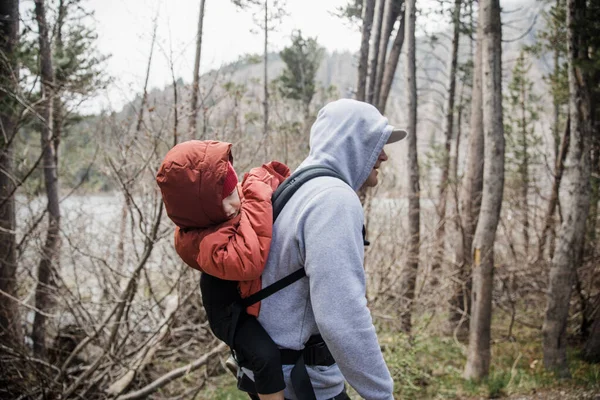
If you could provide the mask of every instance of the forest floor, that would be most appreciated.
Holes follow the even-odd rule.
[[[570,346],[568,355],[571,378],[560,380],[551,373],[544,370],[542,359],[541,334],[539,330],[518,326],[512,330],[510,340],[505,337],[506,330],[503,322],[496,319],[493,324],[490,375],[480,382],[469,381],[461,378],[466,360],[466,345],[451,337],[422,333],[416,335],[410,339],[401,333],[380,328],[379,338],[385,358],[395,383],[395,399],[442,399],[473,400],[498,398],[516,400],[600,400],[600,365],[588,364],[580,359],[578,346],[574,344]],[[232,376],[222,376],[212,382],[196,398],[216,400],[238,400],[249,398],[237,390]],[[349,392],[352,399],[361,399],[350,387]]]

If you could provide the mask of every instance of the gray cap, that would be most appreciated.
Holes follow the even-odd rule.
[[[397,142],[404,139],[408,136],[408,132],[406,130],[402,129],[393,129],[392,133],[390,135],[386,144],[389,144]]]

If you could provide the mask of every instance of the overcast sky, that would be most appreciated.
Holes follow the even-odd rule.
[[[99,99],[94,108],[101,104],[106,105],[108,101],[117,109],[141,91],[151,42],[153,17],[158,14],[157,45],[150,75],[150,87],[163,87],[171,82],[168,58],[172,48],[176,76],[189,83],[192,78],[199,5],[200,0],[90,0],[86,3],[95,13],[99,50],[105,54],[112,54],[107,63],[107,72],[116,79],[111,89]],[[262,53],[263,39],[261,34],[254,34],[250,31],[256,28],[251,11],[240,11],[228,0],[206,0],[201,67],[201,73],[235,60],[241,55],[248,53]],[[360,45],[360,32],[332,14],[338,6],[345,4],[348,0],[288,0],[286,8],[289,14],[271,35],[269,42],[271,51],[280,50],[289,43],[291,31],[301,29],[304,35],[316,37],[321,45],[330,51],[357,51]]]

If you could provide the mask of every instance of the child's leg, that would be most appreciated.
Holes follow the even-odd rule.
[[[279,350],[273,341],[255,317],[250,316],[244,313],[239,321],[235,338],[235,351],[239,353],[242,357],[242,365],[248,368],[254,372],[255,382],[259,397],[263,400],[284,400],[283,391],[285,387],[283,376]]]
[[[237,282],[223,280],[204,273],[201,274],[200,286],[203,303],[211,329],[216,337],[228,344],[229,332],[231,324],[231,309],[230,304],[241,299],[238,292],[237,286]]]

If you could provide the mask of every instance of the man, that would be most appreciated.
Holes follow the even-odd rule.
[[[265,299],[261,303],[259,321],[279,347],[300,351],[312,336],[320,334],[337,364],[326,366],[306,366],[317,399],[347,399],[344,389],[345,379],[366,400],[393,400],[393,382],[382,355],[370,313],[367,307],[364,266],[364,252],[362,231],[364,220],[363,210],[356,192],[363,186],[375,186],[378,182],[378,169],[388,158],[383,148],[385,144],[405,138],[406,131],[393,129],[375,107],[358,101],[343,99],[331,103],[322,108],[311,130],[309,155],[298,169],[316,165],[332,168],[344,179],[325,177],[314,178],[302,185],[283,209],[274,225],[270,254],[262,278],[263,288],[302,267],[306,270],[306,277]],[[293,365],[283,365],[286,382],[285,398],[298,399],[290,375]]]

